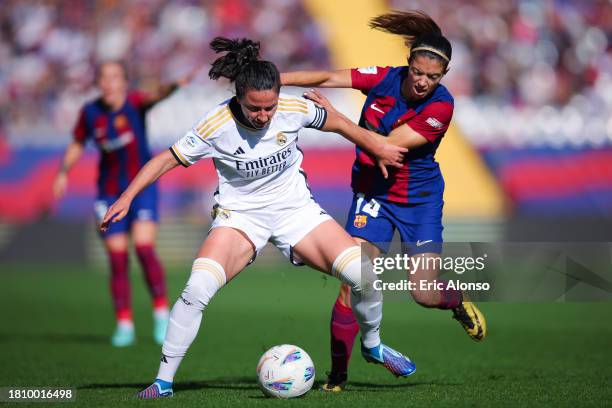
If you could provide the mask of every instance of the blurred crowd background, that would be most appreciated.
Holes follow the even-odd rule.
[[[95,95],[95,63],[107,60],[122,60],[126,62],[133,85],[146,90],[176,79],[197,67],[210,64],[215,58],[208,45],[215,36],[255,38],[263,44],[263,57],[275,62],[281,70],[329,68],[329,58],[326,45],[315,22],[305,10],[301,1],[268,0],[180,1],[145,0],[124,1],[112,0],[88,0],[36,1],[8,0],[2,2],[0,13],[0,58],[3,62],[0,73],[0,103],[2,119],[12,143],[54,144],[58,138],[64,143],[73,125],[76,113],[83,102]]]
[[[567,0],[531,0],[498,2],[483,0],[452,0],[435,2],[418,0],[391,0],[391,8],[402,9],[410,8],[426,10],[438,23],[453,44],[453,65],[446,81],[458,98],[456,119],[468,137],[479,146],[509,145],[514,146],[599,146],[612,142],[612,57],[610,50],[612,36],[612,3],[608,0],[571,1]]]
[[[2,121],[11,140],[47,139],[68,133],[79,105],[94,93],[93,84],[95,61],[125,58],[134,82],[145,89],[155,87],[157,82],[174,80],[194,67],[207,65],[214,58],[207,44],[216,35],[235,37],[248,36],[262,41],[264,57],[274,61],[282,70],[330,68],[330,60],[326,42],[317,24],[299,0],[226,0],[222,1],[102,0],[27,1],[4,0],[0,12],[0,57],[3,62],[0,71],[0,102]],[[599,146],[612,141],[612,55],[609,51],[612,32],[612,6],[608,0],[571,1],[559,0],[493,2],[487,0],[449,1],[390,0],[390,9],[425,9],[440,25],[453,44],[453,65],[446,82],[458,99],[456,119],[468,137],[479,146],[514,145]],[[33,132],[34,128],[48,131]]]
[[[247,37],[261,41],[263,57],[276,63],[281,70],[348,68],[334,65],[333,47],[324,23],[311,12],[313,0],[82,0],[3,0],[0,14],[0,253],[9,251],[2,230],[15,231],[15,225],[32,225],[42,218],[91,220],[96,153],[91,151],[77,170],[67,198],[60,204],[51,204],[49,183],[68,140],[80,105],[96,95],[94,80],[96,62],[111,59],[125,60],[133,86],[146,90],[181,77],[195,67],[204,67],[193,83],[153,110],[149,116],[149,133],[155,148],[163,148],[178,138],[202,112],[231,94],[228,83],[208,81],[206,73],[214,57],[207,44],[216,36]],[[608,0],[513,0],[502,2],[483,0],[375,0],[384,9],[422,9],[433,17],[454,46],[451,69],[444,82],[456,97],[453,137],[462,137],[477,154],[474,159],[454,155],[452,161],[482,160],[504,204],[495,215],[495,225],[522,226],[528,231],[517,235],[499,233],[495,238],[532,237],[552,226],[583,228],[587,237],[592,225],[611,231],[612,205],[612,3]],[[312,186],[324,206],[342,219],[350,198],[347,171],[334,170],[334,163],[351,161],[352,149],[339,138],[319,134],[299,140],[313,152],[308,154]],[[162,201],[164,214],[185,214],[186,202],[199,202],[192,214],[200,214],[209,204],[208,193],[215,180],[212,176],[192,176],[170,178],[163,186],[168,193]],[[332,100],[357,119],[359,99],[357,95],[331,92]],[[474,225],[485,222],[476,205],[466,222]],[[354,13],[360,2],[346,2],[346,13]],[[545,227],[533,221],[551,219]],[[604,232],[597,239],[612,240]]]

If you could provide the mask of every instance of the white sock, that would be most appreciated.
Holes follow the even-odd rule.
[[[123,330],[134,330],[134,324],[132,320],[130,319],[121,319],[117,321],[117,327]]]
[[[162,347],[162,356],[160,362],[159,370],[156,378],[166,381],[172,382],[176,372],[189,346],[193,341],[197,335],[202,318],[202,310],[184,303],[182,295],[177,301],[171,311],[167,330],[165,340]]]
[[[176,372],[183,358],[198,332],[202,318],[202,312],[214,295],[226,282],[225,271],[219,263],[209,258],[198,258],[194,262],[190,278],[181,296],[177,301],[171,311],[165,340],[162,349],[162,356],[157,378],[172,383]]]
[[[367,263],[362,267],[361,260],[361,249],[357,245],[346,249],[337,257],[333,264],[332,271],[334,275],[351,287],[351,303],[355,317],[359,325],[361,334],[361,339],[364,346],[368,348],[372,348],[380,345],[380,325],[382,318],[382,292],[373,290],[372,283],[377,277],[373,272],[371,265]]]
[[[153,314],[154,319],[167,319],[169,316],[169,312],[168,308],[164,306],[165,307],[159,307],[154,309]]]

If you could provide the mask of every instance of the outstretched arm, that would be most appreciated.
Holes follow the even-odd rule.
[[[145,165],[138,173],[128,187],[108,210],[100,226],[100,231],[105,231],[108,229],[110,222],[118,222],[126,216],[129,210],[132,201],[137,194],[164,174],[174,168],[179,164],[168,149],[156,156],[148,162]]]
[[[402,146],[388,141],[387,138],[358,126],[337,110],[326,97],[316,90],[312,90],[304,94],[305,97],[320,105],[326,109],[328,113],[328,118],[326,124],[322,130],[326,130],[339,133],[344,137],[375,157],[378,165],[384,177],[388,177],[387,165],[399,168],[403,167],[404,154],[408,152],[407,146]]]
[[[82,143],[73,140],[68,146],[63,157],[61,166],[53,182],[53,192],[55,199],[59,199],[64,195],[67,188],[68,180],[68,173],[69,171],[79,159],[82,155],[84,148]]]
[[[155,93],[148,97],[145,102],[146,108],[149,109],[164,99],[168,97],[176,90],[190,83],[193,79],[198,73],[200,69],[200,66],[190,71],[184,76],[176,81],[159,86]]]
[[[351,88],[352,86],[351,70],[345,69],[347,70],[325,71],[300,71],[284,73],[281,73],[281,85],[286,86],[315,87],[332,88]]]
[[[409,149],[410,150],[417,148],[424,145],[430,141],[420,133],[411,128],[408,124],[404,124],[393,130],[386,138],[374,132],[367,131],[371,136],[380,142]],[[351,121],[343,115],[343,114],[336,110],[329,100],[318,91],[313,89],[303,94],[305,97],[322,106],[328,111],[328,113],[332,112],[337,115],[342,117],[346,120]]]
[[[335,109],[328,100],[317,91],[313,90],[304,94],[305,97],[312,100],[325,108],[327,112],[327,119],[321,130],[338,133],[347,139],[375,157],[378,165],[384,177],[388,177],[386,166],[391,166],[399,168],[403,166],[403,158],[404,153],[408,152],[408,149],[387,143],[386,138],[360,127]]]

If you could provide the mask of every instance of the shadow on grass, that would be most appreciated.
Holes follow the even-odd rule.
[[[431,382],[404,382],[397,384],[380,384],[360,382],[349,382],[346,387],[345,391],[341,393],[345,395],[351,392],[387,392],[391,390],[399,390],[411,387],[426,386],[453,386],[458,384]],[[336,393],[325,392],[320,389],[323,384],[323,381],[317,381],[313,386],[311,392],[319,392],[323,394],[332,395]],[[259,395],[255,396],[250,396],[247,398],[256,400],[263,399],[270,399],[270,397],[263,395]]]
[[[13,333],[9,334],[0,334],[0,343],[18,342],[39,343],[37,342],[43,343],[64,344],[68,343],[73,344],[75,343],[80,344],[110,344],[110,340],[108,336],[89,334],[48,333],[42,334],[26,334]]]
[[[251,377],[238,377],[234,378],[229,378],[213,379],[205,381],[196,381],[178,382],[173,385],[173,391],[178,392],[188,390],[215,389],[240,390],[258,390],[259,388],[255,380]],[[113,384],[107,383],[103,383],[99,384],[89,384],[78,387],[78,389],[106,389],[129,388],[140,390],[144,388],[149,384],[143,383],[117,383]]]
[[[396,389],[425,386],[456,386],[460,384],[455,383],[428,381],[413,381],[409,379],[398,379],[398,384],[380,384],[361,382],[353,382],[349,381],[345,389],[350,390],[371,392],[386,391]],[[318,384],[319,388],[323,383]]]
[[[259,387],[255,379],[251,377],[237,377],[233,378],[225,378],[213,379],[205,381],[195,381],[179,382],[174,384],[173,388],[175,392],[191,390],[217,389],[226,390],[259,390]],[[349,382],[347,386],[348,391],[352,390],[362,392],[379,392],[412,387],[427,386],[454,386],[459,385],[454,383],[430,382],[423,382],[406,380],[396,384],[379,384],[360,382]],[[139,391],[149,385],[145,383],[100,383],[98,384],[89,384],[78,387],[78,389],[109,389],[132,388]],[[314,383],[313,390],[319,390],[323,381]],[[254,396],[250,398],[267,398],[263,396]]]

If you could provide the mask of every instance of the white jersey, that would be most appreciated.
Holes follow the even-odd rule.
[[[182,138],[169,149],[183,166],[187,167],[201,159],[209,157],[213,159],[219,180],[218,190],[215,194],[216,201],[222,208],[230,210],[246,210],[272,207],[276,209],[299,208],[309,202],[311,194],[306,182],[306,177],[300,166],[304,157],[297,144],[299,130],[305,127],[320,129],[326,121],[327,111],[306,99],[280,93],[278,107],[268,126],[263,129],[254,129],[240,122],[237,117],[239,107],[234,97],[222,103],[208,113]]]

